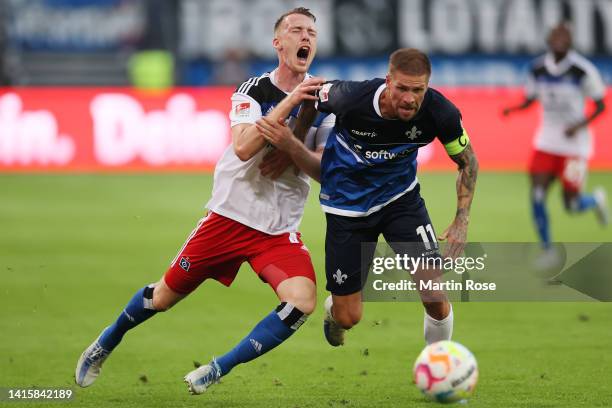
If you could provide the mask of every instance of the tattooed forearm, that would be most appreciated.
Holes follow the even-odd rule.
[[[458,165],[458,170],[459,172],[456,185],[457,191],[457,207],[456,218],[468,221],[469,213],[475,189],[478,171],[478,162],[471,145],[468,145],[462,152],[456,155],[450,156],[453,161]]]

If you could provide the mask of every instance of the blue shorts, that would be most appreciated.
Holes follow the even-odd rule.
[[[435,234],[424,201],[419,193],[420,189],[418,184],[413,190],[374,213],[364,217],[349,217],[326,213],[327,224],[325,248],[326,254],[326,276],[327,280],[326,289],[335,295],[349,295],[362,290],[373,259],[376,243],[381,233],[396,254],[408,253],[409,257],[422,255],[414,253],[416,246],[421,250],[426,239],[435,243]],[[364,243],[373,243],[373,245],[361,245]]]

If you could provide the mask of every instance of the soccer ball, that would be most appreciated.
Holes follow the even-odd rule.
[[[473,354],[465,347],[458,343],[451,341],[440,341],[428,345],[419,355],[414,365],[413,372],[414,381],[419,390],[430,399],[439,402],[446,403],[455,402],[468,399],[474,391],[478,378],[478,371],[477,362]]]

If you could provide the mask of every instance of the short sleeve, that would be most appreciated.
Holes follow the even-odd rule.
[[[586,70],[586,74],[582,81],[582,85],[583,91],[585,96],[592,98],[594,100],[600,100],[604,98],[606,89],[605,84],[599,72],[594,65],[590,65]]]
[[[469,144],[469,137],[463,126],[461,114],[457,108],[449,102],[449,106],[446,114],[440,122],[438,129],[438,138],[444,146],[449,156],[457,155],[463,151]]]
[[[261,106],[256,100],[246,94],[234,93],[231,99],[232,105],[230,115],[231,127],[241,124],[253,124],[262,117]]]
[[[342,103],[346,96],[348,89],[348,83],[344,81],[331,81],[324,84],[318,93],[318,99],[315,103],[316,110],[326,113],[337,113],[340,109]]]
[[[235,93],[231,96],[232,107],[230,113],[230,119],[232,127],[239,124],[253,124],[262,117],[261,104],[264,99],[262,91],[259,84],[261,77],[253,77],[244,82],[237,87]]]

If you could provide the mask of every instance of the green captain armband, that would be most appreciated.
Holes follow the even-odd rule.
[[[444,145],[445,148],[449,156],[457,155],[463,151],[469,144],[470,140],[464,128],[462,135],[458,138]]]

